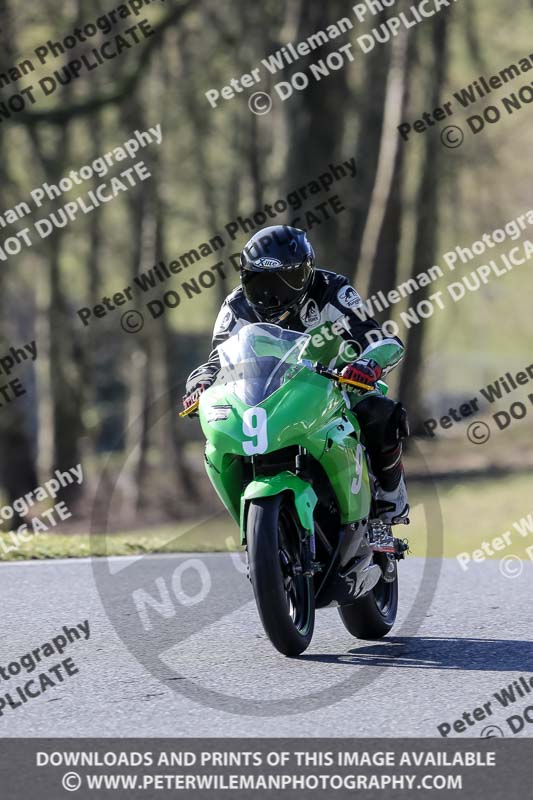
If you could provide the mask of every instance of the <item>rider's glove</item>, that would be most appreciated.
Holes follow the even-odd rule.
[[[341,372],[341,376],[349,380],[373,386],[381,377],[383,370],[374,360],[361,358],[352,364],[345,367]],[[351,388],[348,384],[346,388]]]
[[[199,399],[201,395],[210,385],[203,383],[197,385],[194,389],[187,393],[182,399],[184,411],[188,411]],[[191,415],[192,416],[196,414],[196,412],[192,412]]]

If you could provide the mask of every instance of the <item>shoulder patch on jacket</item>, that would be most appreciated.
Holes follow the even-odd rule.
[[[217,335],[225,332],[229,329],[232,322],[234,318],[232,310],[228,305],[224,304],[220,310],[215,323],[214,330],[214,334]]]
[[[344,307],[348,309],[352,309],[363,304],[363,300],[358,293],[351,285],[347,284],[338,291],[337,298],[338,302]]]
[[[309,299],[300,311],[300,319],[303,325],[304,325],[308,328],[313,326],[319,323],[321,316],[320,310],[317,302],[313,299]]]

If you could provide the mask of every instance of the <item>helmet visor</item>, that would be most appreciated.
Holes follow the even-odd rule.
[[[262,310],[272,310],[288,308],[297,301],[306,288],[312,269],[309,265],[303,264],[298,267],[268,271],[257,271],[243,270],[242,275],[242,286],[246,298],[251,305]]]

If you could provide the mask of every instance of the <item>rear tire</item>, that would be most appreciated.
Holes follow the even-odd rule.
[[[248,509],[247,526],[247,542],[250,576],[258,610],[265,632],[276,649],[281,653],[290,657],[299,656],[309,645],[314,631],[315,602],[313,580],[300,575],[290,576],[289,571],[290,565],[300,557],[300,527],[294,508],[287,495],[278,495],[251,501]]]
[[[398,605],[398,574],[393,582],[385,582],[382,578],[369,593],[348,606],[342,606],[338,609],[342,622],[350,634],[360,639],[371,640],[380,639],[389,633],[395,623]]]

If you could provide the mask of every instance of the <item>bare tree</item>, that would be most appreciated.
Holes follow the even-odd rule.
[[[426,133],[421,176],[416,204],[416,217],[417,223],[411,277],[415,278],[419,274],[427,269],[427,265],[435,263],[437,254],[437,238],[439,223],[439,173],[443,148],[438,135],[433,135]],[[422,422],[424,418],[421,380],[423,365],[423,350],[426,327],[425,321],[421,320],[410,328],[407,339],[406,355],[402,367],[399,392],[400,398],[409,411],[412,431],[418,433],[423,431]],[[432,75],[429,107],[434,108],[438,106],[447,75],[449,14],[441,14],[436,18],[432,32],[434,68]],[[429,297],[428,287],[422,287],[412,297],[411,303],[415,304]]]
[[[346,244],[340,251],[345,253],[354,284],[360,275],[361,250],[364,233],[377,173],[385,108],[385,100],[389,70],[390,49],[375,47],[366,57],[364,63],[364,75],[359,97],[353,107],[357,118],[358,136],[355,156],[358,170],[357,179],[354,183],[350,203],[351,223],[346,240]],[[384,11],[378,15],[376,24],[385,23],[388,14]]]
[[[290,192],[305,184],[327,169],[329,163],[349,158],[350,154],[342,151],[346,115],[350,100],[346,66],[319,82],[313,80],[305,91],[295,93],[287,104],[288,126],[290,136],[286,172],[286,191]],[[335,0],[327,4],[301,3],[296,39],[303,40],[317,31],[326,28],[332,19],[340,18],[346,10],[345,0]],[[313,228],[313,235],[318,251],[329,258],[342,259],[338,249],[338,219],[333,217],[325,223]],[[334,47],[323,45],[313,52],[313,59],[315,63],[327,57]],[[321,201],[326,198],[319,196]]]
[[[10,502],[34,489],[38,482],[37,473],[36,432],[37,402],[35,386],[31,392],[27,391],[26,380],[23,384],[27,392],[25,397],[14,398],[6,377],[1,375],[0,384],[7,392],[8,401],[0,400],[0,482]],[[20,314],[21,302],[14,302],[11,282],[16,275],[7,261],[0,270],[0,316],[2,323],[0,330],[0,352],[4,353],[11,345],[19,345],[13,334],[19,326],[13,324],[15,317]],[[12,65],[16,57],[16,44],[11,22],[10,9],[6,0],[0,0],[0,27],[4,44],[0,52],[0,73]],[[2,156],[0,160],[0,184],[4,201],[17,191],[11,171],[11,159]],[[25,295],[24,305],[34,309],[35,303],[31,287],[21,287]],[[3,125],[0,129],[0,152],[5,154],[7,134]],[[34,329],[31,323],[30,332]],[[27,371],[34,368],[26,367]]]
[[[370,270],[368,297],[380,290],[385,293],[394,287],[397,281],[399,248],[401,235],[403,211],[402,197],[403,183],[403,170],[405,149],[400,141],[397,128],[405,114],[408,100],[408,86],[414,51],[414,38],[403,28],[393,42],[385,98],[384,120],[381,138],[378,166],[362,243],[361,264],[365,271]]]

